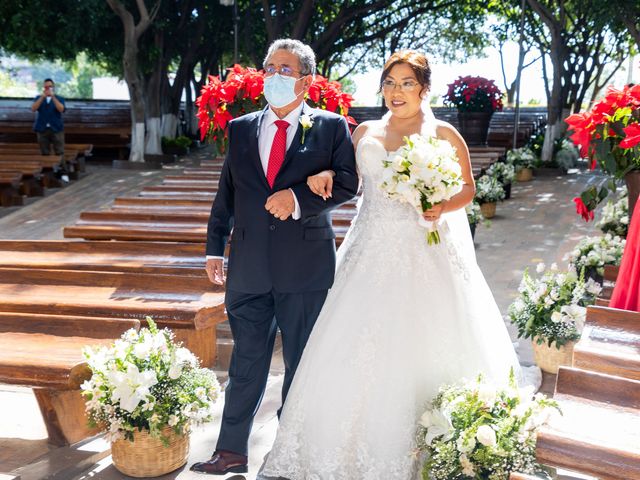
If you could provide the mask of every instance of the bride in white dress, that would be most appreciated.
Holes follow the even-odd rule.
[[[380,84],[390,113],[381,120],[360,125],[354,134],[357,163],[363,184],[363,194],[358,213],[339,252],[336,278],[307,345],[282,413],[278,435],[261,471],[262,476],[300,480],[408,480],[415,477],[419,469],[413,453],[415,426],[427,402],[433,398],[441,385],[475,377],[479,373],[498,383],[505,383],[512,367],[519,373],[519,364],[499,310],[477,264],[464,206],[472,200],[475,189],[466,145],[453,126],[437,121],[420,104],[429,87],[430,71],[426,57],[415,51],[396,52],[385,65]],[[403,145],[403,137],[419,132],[448,140],[457,150],[466,185],[460,193],[447,202],[425,213],[426,220],[439,220],[441,244],[429,246],[414,208],[385,197],[380,187],[383,162]],[[326,172],[309,179],[311,189],[325,195]]]

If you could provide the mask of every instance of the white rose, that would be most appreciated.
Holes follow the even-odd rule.
[[[180,376],[182,372],[182,368],[180,364],[178,363],[173,363],[170,368],[168,374],[170,378],[174,380],[180,377]]]
[[[475,437],[470,436],[466,438],[468,436],[463,434],[461,437],[459,437],[456,443],[457,450],[461,453],[467,453],[472,452],[476,445]]]
[[[563,317],[563,315],[558,311],[554,311],[551,316],[551,318],[552,322],[556,323],[560,323],[562,321]]]
[[[491,407],[494,405],[497,395],[495,388],[489,385],[483,384],[478,388],[478,399],[487,407]]]
[[[483,445],[491,447],[496,446],[497,440],[495,432],[490,426],[486,425],[481,425],[478,429],[476,436],[477,440]]]

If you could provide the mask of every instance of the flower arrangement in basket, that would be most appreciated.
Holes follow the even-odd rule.
[[[506,157],[507,163],[512,164],[517,172],[523,169],[530,169],[534,168],[538,159],[536,155],[530,148],[526,147],[522,147],[514,149],[508,151]]]
[[[537,363],[544,371],[555,372],[560,364],[570,364],[573,345],[582,332],[586,317],[586,307],[593,304],[601,289],[599,284],[590,279],[585,282],[583,270],[579,274],[572,268],[567,271],[560,271],[555,263],[547,271],[544,264],[540,264],[536,267],[539,278],[532,278],[526,269],[518,290],[520,294],[508,309],[510,320],[518,328],[518,337],[532,339]]]
[[[112,346],[105,346],[94,349],[86,348],[84,353],[93,376],[81,385],[82,394],[86,399],[86,407],[91,424],[103,428],[106,433],[106,439],[112,442],[114,466],[123,472],[135,476],[144,476],[165,473],[185,464],[188,453],[188,434],[191,426],[212,420],[212,408],[220,393],[220,386],[214,373],[210,370],[199,366],[199,360],[188,350],[173,341],[173,333],[166,329],[159,330],[151,318],[147,317],[149,328],[127,330]],[[176,437],[181,440],[182,458],[176,459],[169,469],[163,468],[163,462],[172,457],[170,450],[161,448],[151,449],[150,470],[140,473],[141,466],[121,464],[117,453],[124,448],[142,447],[147,444],[147,436],[161,445],[175,444]]]
[[[563,260],[567,261],[578,273],[584,269],[585,275],[601,283],[605,265],[620,265],[626,241],[624,238],[607,233],[603,236],[593,237],[586,237],[581,240],[572,251],[566,254]]]
[[[601,218],[597,224],[598,228],[604,233],[626,238],[629,226],[629,215],[628,208],[627,191],[626,187],[622,187],[622,190],[618,196],[618,200],[614,202],[610,200],[603,207],[601,213]]]
[[[479,378],[473,383],[443,387],[430,406],[420,419],[417,435],[418,451],[427,454],[422,473],[424,480],[454,480],[473,479],[508,480],[511,472],[535,474],[546,474],[544,468],[536,462],[535,448],[537,431],[560,411],[557,403],[541,394],[533,395],[533,388],[518,389],[512,371],[507,388],[498,388],[484,382]]]
[[[505,194],[503,186],[497,178],[487,174],[480,177],[476,182],[476,193],[475,198],[480,205],[488,203],[494,203],[502,200],[505,198]]]
[[[201,96],[197,98],[196,103],[198,110],[197,114],[201,136],[201,141],[207,139],[216,143],[218,151],[222,153],[226,151],[228,136],[228,121],[248,113],[262,109],[267,104],[264,95],[264,71],[249,67],[245,68],[237,64],[228,69],[227,79],[223,80],[218,76],[209,76],[207,84],[201,89]],[[329,81],[320,75],[316,75],[307,95],[306,99],[310,106],[334,112],[344,116],[350,124],[355,125],[355,120],[347,114],[353,99],[351,95],[342,91],[340,83],[335,81]]]
[[[448,90],[443,99],[444,104],[455,108],[460,112],[490,112],[499,111],[503,109],[502,97],[502,93],[493,81],[479,76],[461,76],[452,83],[448,85]]]
[[[604,98],[595,104],[590,111],[573,114],[566,118],[566,122],[573,133],[570,138],[580,148],[581,156],[591,158],[591,170],[598,166],[613,178],[609,185],[598,189],[594,186],[590,187],[574,200],[578,212],[587,221],[593,219],[593,210],[608,194],[609,189],[616,190],[614,179],[622,179],[631,172],[640,170],[640,84],[632,87],[626,86],[621,90],[610,86]]]
[[[383,180],[380,187],[387,197],[401,202],[410,204],[420,216],[418,222],[427,229],[427,241],[429,245],[438,244],[440,239],[436,224],[424,220],[421,214],[435,205],[452,197],[461,191],[463,182],[455,148],[447,141],[432,137],[425,137],[419,134],[414,134],[409,137],[405,137],[405,144],[392,159],[383,161]]]
[[[512,183],[515,178],[515,169],[513,165],[508,163],[502,162],[496,162],[489,167],[486,172],[487,175],[494,177],[503,185],[507,185]]]
[[[468,221],[470,225],[475,225],[479,223],[483,218],[481,212],[481,208],[477,201],[475,200],[465,206],[465,209],[467,216]]]

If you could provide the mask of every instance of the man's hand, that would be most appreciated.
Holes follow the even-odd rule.
[[[288,189],[286,189],[275,193],[268,198],[264,208],[277,218],[283,221],[285,220],[293,214],[295,210],[295,203],[293,193]]]
[[[209,280],[213,283],[217,285],[224,285],[225,279],[223,268],[223,259],[213,258],[211,259],[207,259],[206,264],[206,270]]]

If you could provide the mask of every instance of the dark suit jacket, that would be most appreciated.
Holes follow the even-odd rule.
[[[227,289],[248,293],[265,293],[273,290],[283,293],[294,293],[329,289],[333,282],[335,266],[335,234],[331,225],[330,210],[356,196],[358,184],[353,146],[346,121],[339,115],[310,107],[304,104],[303,113],[311,116],[314,125],[306,131],[304,144],[300,143],[303,130],[300,124],[272,189],[268,184],[261,165],[258,146],[258,135],[264,111],[250,113],[229,123],[229,145],[220,180],[217,194],[213,204],[208,226],[207,255],[222,256],[232,227],[231,251],[228,266]],[[271,194],[289,188],[295,192],[302,214],[301,220],[278,220],[263,207]],[[307,177],[328,169],[335,171],[332,197],[326,201],[311,192],[306,183]]]

